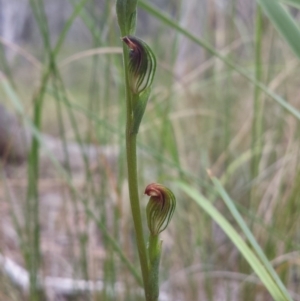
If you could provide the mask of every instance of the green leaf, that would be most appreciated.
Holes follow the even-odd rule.
[[[176,183],[178,187],[194,200],[223,230],[235,245],[247,261],[264,285],[274,299],[276,301],[292,300],[286,296],[281,289],[274,280],[266,268],[266,266],[261,262],[257,256],[246,243],[243,239],[233,227],[217,209],[202,195],[198,191],[191,187],[181,182]]]
[[[277,0],[257,0],[257,1],[264,11],[265,13],[281,35],[286,41],[295,54],[300,58],[300,30],[298,26],[288,12],[281,3]]]
[[[233,201],[227,193],[218,179],[212,176],[212,180],[220,196],[221,196],[229,210],[233,216],[244,233],[246,238],[247,238],[253,249],[256,253],[261,262],[263,263],[269,273],[273,278],[277,285],[285,296],[286,300],[292,301],[292,300],[287,291],[281,280],[270,263],[266,256],[257,242],[255,238],[242,217],[238,211]]]

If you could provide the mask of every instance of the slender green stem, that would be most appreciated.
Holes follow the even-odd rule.
[[[161,243],[159,239],[159,235],[154,235],[150,234],[149,241],[149,246],[148,250],[150,267],[149,268],[149,285],[148,283],[149,291],[149,300],[153,301],[157,301],[159,296],[159,269],[161,250]]]
[[[258,174],[258,170],[263,144],[262,136],[263,130],[263,103],[260,98],[261,91],[258,86],[255,86],[254,93],[253,115],[252,132],[252,150],[253,156],[251,169],[252,173],[252,178],[255,178]],[[261,56],[262,38],[262,12],[260,6],[257,5],[256,18],[255,43],[255,79],[260,82],[262,77],[262,60]]]
[[[27,233],[29,241],[30,251],[25,256],[27,259],[27,265],[29,266],[30,276],[30,300],[36,301],[40,299],[38,284],[38,271],[40,264],[40,234],[39,211],[38,186],[39,178],[39,151],[40,145],[38,140],[33,136],[29,155],[28,174],[27,208],[27,212],[26,216],[27,220]],[[47,73],[45,73],[43,77],[41,88],[39,94],[34,100],[34,113],[33,122],[36,128],[40,131],[41,127],[42,112],[43,102],[43,98],[45,91],[47,79]]]
[[[33,136],[29,155],[28,174],[27,208],[26,217],[26,227],[29,245],[25,250],[24,253],[30,273],[30,294],[29,299],[32,301],[36,301],[40,300],[40,289],[38,281],[38,271],[41,263],[40,244],[40,233],[39,210],[38,185],[39,181],[39,158],[40,142],[37,137]],[[42,0],[36,1],[30,0],[30,4],[42,36],[43,37],[44,47],[47,53],[49,62],[44,71],[40,87],[36,95],[33,100],[34,104],[34,111],[33,124],[40,133],[42,121],[43,102],[47,84],[52,73],[55,73],[55,58],[59,51],[65,39],[66,35],[77,15],[80,11],[82,7],[87,0],[81,0],[80,5],[77,6],[63,30],[53,51],[51,47],[50,37],[47,19],[44,8],[44,4]]]
[[[258,176],[259,172],[259,168],[263,146],[263,128],[264,118],[263,114],[264,110],[264,100],[262,99],[261,90],[256,84],[254,87],[253,114],[252,121],[252,137],[251,150],[252,154],[251,167],[251,178],[254,179]],[[255,33],[255,77],[256,81],[261,82],[262,78],[262,45],[263,25],[262,23],[263,19],[261,7],[258,4],[256,8]],[[250,193],[250,206],[253,208],[257,202],[255,201],[256,197],[256,185],[252,185]]]
[[[123,55],[124,64],[126,87],[126,104],[127,110],[126,133],[126,142],[127,162],[128,178],[129,194],[134,225],[136,236],[137,245],[142,274],[146,298],[147,300],[148,291],[147,287],[148,281],[148,271],[149,273],[147,252],[144,238],[140,206],[138,189],[137,166],[136,146],[136,142],[137,134],[131,132],[133,120],[132,115],[132,100],[133,96],[129,84],[128,56],[127,46],[124,43],[123,48],[124,57]]]
[[[143,278],[144,284],[148,283],[147,282],[148,276],[148,262],[145,243],[144,239],[142,223],[140,206],[139,201],[138,191],[136,156],[136,134],[131,134],[127,130],[127,141],[126,145],[127,149],[128,178],[130,200],[136,234],[137,244],[140,260]]]

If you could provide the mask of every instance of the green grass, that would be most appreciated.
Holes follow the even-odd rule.
[[[259,1],[261,7],[253,16],[251,26],[240,16],[233,0],[230,4],[231,10],[226,12],[212,6],[206,20],[196,20],[198,30],[184,26],[184,1],[160,11],[151,1],[139,1],[139,34],[151,47],[157,57],[157,70],[150,99],[140,128],[137,143],[139,196],[143,225],[146,230],[146,196],[142,195],[148,183],[159,182],[168,185],[176,195],[177,207],[168,229],[162,234],[163,244],[160,272],[161,294],[168,294],[171,300],[206,300],[219,301],[218,294],[227,296],[221,300],[300,300],[299,269],[300,160],[299,143],[300,102],[299,95],[299,35],[298,20],[290,14],[285,3],[297,6],[297,1]],[[0,192],[0,219],[7,224],[0,229],[0,250],[4,255],[11,256],[31,272],[32,286],[30,297],[21,294],[24,300],[41,300],[36,284],[37,271],[45,275],[104,281],[104,290],[77,299],[89,300],[144,300],[139,292],[142,282],[127,189],[127,174],[125,160],[125,109],[122,58],[120,53],[110,52],[109,47],[122,47],[115,14],[114,1],[105,1],[102,15],[95,15],[98,10],[88,1],[71,1],[73,11],[56,41],[51,42],[42,0],[32,0],[31,4],[43,42],[43,49],[34,45],[22,45],[23,50],[39,60],[40,69],[29,63],[24,63],[19,54],[11,61],[0,60],[0,100],[16,113],[33,134],[30,158],[25,166],[2,168]],[[72,23],[80,19],[90,35],[88,44],[71,47],[66,41],[70,40]],[[20,300],[20,290],[5,277],[0,286],[0,300]],[[100,154],[92,158],[84,150],[86,144],[103,147],[112,145],[118,149],[113,158]],[[64,161],[59,161],[45,144],[41,133],[53,134],[58,139]],[[61,62],[75,54],[96,47],[103,47],[103,52],[97,55],[87,55],[62,67]],[[120,282],[125,285],[122,294],[111,287]],[[79,145],[76,157],[69,148],[70,142]],[[183,56],[180,48],[187,45],[191,52]],[[77,169],[73,167],[75,162],[82,162]],[[209,168],[213,180],[206,175]],[[17,233],[14,239],[8,233]],[[45,157],[50,159],[44,164]]]

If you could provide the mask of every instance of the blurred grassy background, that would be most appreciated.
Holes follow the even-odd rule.
[[[163,253],[161,271],[161,288],[170,300],[272,300],[247,263],[221,229],[190,199],[176,188],[175,181],[185,181],[205,195],[235,227],[239,230],[207,175],[207,169],[221,181],[257,240],[295,300],[300,300],[299,244],[300,181],[299,140],[300,80],[297,45],[291,50],[289,38],[281,36],[262,10],[257,9],[254,1],[239,0],[215,1],[162,1],[153,1],[162,11],[190,33],[210,44],[213,50],[198,45],[183,35],[175,28],[158,19],[148,9],[138,11],[137,35],[148,43],[156,55],[158,64],[153,91],[138,135],[140,192],[144,207],[147,203],[142,191],[149,182],[159,182],[169,185],[177,196],[178,205],[170,227],[163,234]],[[122,74],[121,42],[115,14],[115,1],[54,1],[50,4],[39,0],[30,0],[20,12],[19,1],[13,1],[16,11],[14,16],[23,13],[24,20],[22,33],[2,31],[0,68],[1,72],[0,101],[21,119],[37,137],[39,132],[53,136],[63,150],[63,165],[55,164],[55,158],[44,164],[30,160],[18,166],[1,165],[2,175],[0,202],[3,224],[0,233],[0,249],[3,255],[13,258],[33,273],[32,258],[40,257],[40,271],[42,275],[104,281],[104,289],[99,293],[71,296],[80,300],[139,300],[136,280],[113,243],[111,237],[139,273],[126,183],[124,138],[125,124],[125,107]],[[0,300],[26,300],[26,296],[3,275],[0,286]],[[247,73],[294,107],[289,111],[231,67],[243,69]],[[297,23],[299,14],[296,1],[285,1],[294,2],[293,6],[285,6]],[[91,145],[97,148],[97,155],[92,158],[82,145]],[[46,292],[48,300],[66,300],[54,293]],[[121,281],[126,289],[120,294],[112,285]],[[80,146],[76,157],[68,147],[72,142]],[[111,146],[111,154],[103,155],[98,147]],[[40,169],[37,178],[31,178],[30,170]],[[73,161],[83,161],[79,169],[72,168]],[[217,58],[215,54],[231,61],[229,65]]]

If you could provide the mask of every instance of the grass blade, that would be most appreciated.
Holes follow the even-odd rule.
[[[258,81],[243,68],[237,65],[229,59],[218,52],[215,48],[205,41],[197,37],[179,25],[177,21],[174,20],[165,14],[160,11],[159,9],[143,0],[140,0],[138,3],[141,8],[145,10],[159,20],[172,28],[176,30],[187,38],[205,49],[219,59],[225,64],[232,69],[244,77],[253,84],[258,87],[285,109],[299,120],[300,120],[300,112],[280,96],[271,90],[265,85]]]
[[[280,287],[274,281],[270,274],[267,270],[265,265],[259,260],[257,256],[249,247],[238,233],[233,227],[215,207],[203,196],[199,192],[193,188],[181,182],[176,185],[195,201],[222,229],[232,241],[247,261],[264,285],[274,299],[274,300],[279,301],[287,300],[291,301],[282,291]]]
[[[259,165],[263,148],[263,139],[264,113],[264,102],[260,96],[261,90],[256,85],[254,91],[253,111],[252,134],[252,152],[253,154],[251,168],[252,178],[256,178],[258,174],[259,170]],[[261,8],[257,7],[256,13],[255,30],[255,76],[256,80],[260,81],[263,77],[262,58],[262,44],[263,32],[262,15]],[[256,153],[256,149],[258,150]]]
[[[233,200],[229,196],[218,179],[212,176],[212,180],[219,194],[222,198],[235,219],[244,233],[246,237],[249,241],[252,247],[255,251],[260,260],[273,278],[279,288],[284,295],[286,300],[292,301],[290,296],[278,275],[272,266],[253,235],[235,206]]]
[[[67,173],[65,169],[53,154],[46,146],[44,142],[44,139],[41,133],[34,124],[27,116],[21,100],[12,87],[7,79],[0,73],[0,83],[2,86],[5,93],[9,98],[18,114],[22,117],[24,123],[30,130],[32,134],[38,141],[53,165],[61,176],[65,183],[70,189],[76,193],[76,189],[72,182],[71,176]],[[132,275],[140,286],[142,285],[142,281],[141,277],[136,270],[120,247],[117,241],[109,234],[108,230],[104,227],[102,222],[95,215],[90,209],[85,206],[86,212],[92,218],[108,240],[116,253],[124,264],[128,268]],[[84,200],[82,200],[82,204],[86,205]]]
[[[297,56],[300,59],[300,29],[296,23],[284,7],[276,0],[257,0],[257,1],[275,27],[280,33],[287,43]],[[292,1],[297,2],[299,6],[300,1]]]

